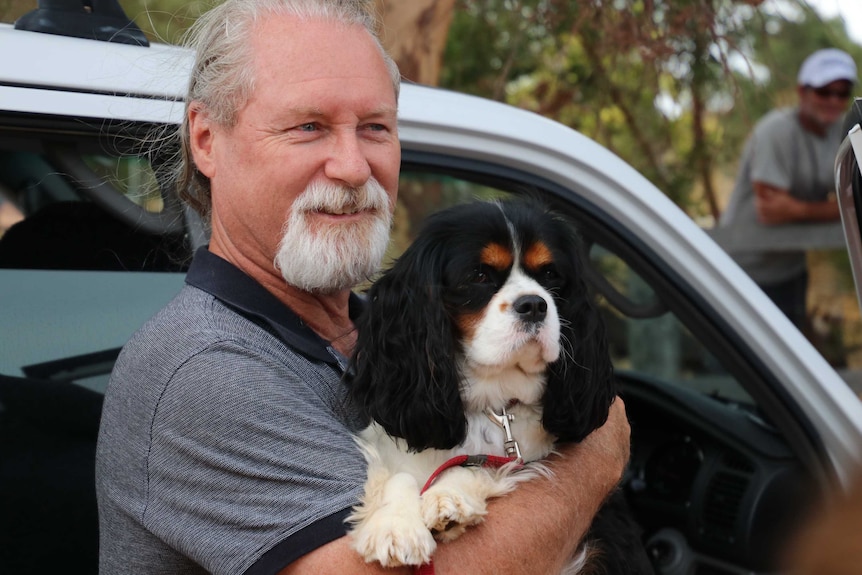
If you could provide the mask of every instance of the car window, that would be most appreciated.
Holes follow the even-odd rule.
[[[139,226],[143,218],[164,216],[182,224],[182,218],[160,188],[150,162],[126,147],[125,140],[102,131],[89,134],[55,130],[22,134],[0,133],[0,224],[0,326],[6,335],[0,350],[0,375],[43,381],[68,382],[102,392],[119,349],[145,320],[163,306],[181,287],[192,249],[184,232],[174,227],[162,227],[158,219]]]
[[[41,255],[23,257],[16,269],[1,269],[2,325],[33,325],[0,354],[0,373],[18,376],[39,374],[49,378],[70,378],[95,388],[103,387],[110,366],[98,362],[101,353],[118,350],[135,329],[164,304],[182,285],[182,269],[166,276],[129,267],[126,271],[139,271],[131,276],[123,271],[63,269],[90,264],[66,258],[48,266]],[[663,380],[736,399],[750,399],[743,389],[675,314],[662,307],[653,289],[616,253],[594,242],[588,251],[594,268],[612,291],[598,291],[608,330],[615,369]],[[471,200],[507,197],[514,192],[438,171],[423,171],[416,167],[403,171],[389,257],[396,258],[414,238],[425,217],[434,210]],[[18,172],[4,172],[4,182],[16,191],[15,197],[26,218],[74,201],[78,217],[86,211],[104,212],[77,193],[74,185],[39,154],[7,149],[2,156],[10,163],[15,158]],[[150,212],[162,211],[163,200],[148,162],[144,158],[89,154],[81,158],[103,180]],[[80,322],[52,325],[50,318],[67,316],[72,309]],[[109,255],[122,265],[124,256],[115,249]],[[87,373],[102,365],[101,373]],[[111,215],[101,213],[106,222]]]
[[[587,247],[593,273],[588,279],[596,291],[607,326],[612,360],[616,371],[638,379],[650,379],[678,385],[726,400],[752,404],[753,400],[737,380],[710,351],[708,344],[693,336],[685,322],[664,303],[659,295],[625,258],[594,240],[587,240]],[[420,223],[430,213],[447,206],[476,199],[500,198],[520,193],[543,196],[553,202],[551,192],[538,188],[525,189],[522,183],[499,181],[492,184],[482,182],[482,175],[462,171],[456,174],[416,163],[402,171],[390,257],[397,257],[413,239]]]
[[[114,357],[130,335],[180,289],[192,249],[184,234],[153,234],[140,229],[100,203],[100,198],[82,187],[98,184],[147,213],[158,215],[171,211],[170,194],[160,188],[153,166],[120,139],[94,135],[56,144],[51,134],[41,134],[39,138],[0,139],[0,190],[21,217],[0,238],[0,326],[28,325],[17,340],[0,351],[0,374],[70,381],[103,391]],[[597,291],[607,325],[615,370],[641,378],[653,378],[735,401],[751,402],[751,397],[701,340],[694,336],[684,320],[671,310],[625,256],[593,239],[596,233],[585,235],[592,272],[590,282]],[[516,193],[531,193],[555,201],[550,191],[518,182],[483,178],[481,174],[407,162],[402,173],[388,259],[396,258],[411,243],[426,216],[446,206],[477,199],[501,198]],[[51,321],[61,317],[76,317],[74,322]]]
[[[85,154],[80,157],[96,177],[109,183],[117,193],[127,198],[148,212],[159,213],[165,209],[165,203],[154,172],[149,161],[145,157],[131,155],[123,156],[111,156],[107,154]]]
[[[139,327],[168,301],[182,287],[184,273],[136,273],[68,270],[35,270],[1,269],[0,277],[0,325],[7,334],[14,329],[14,337],[4,337],[4,345],[0,347],[0,374],[34,379],[71,382],[103,393],[111,368],[120,348]]]

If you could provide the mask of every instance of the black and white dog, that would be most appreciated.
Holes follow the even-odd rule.
[[[560,442],[578,442],[606,421],[609,407],[616,394],[603,323],[585,284],[578,238],[567,223],[533,201],[469,203],[431,215],[417,240],[368,291],[367,308],[357,325],[358,339],[352,362],[351,397],[372,421],[359,437],[369,463],[364,497],[351,516],[353,547],[366,559],[387,566],[426,564],[439,541],[452,540],[484,518],[487,500],[508,493],[519,483],[545,471],[540,464],[518,465],[543,459]],[[595,554],[612,539],[626,539],[645,558],[632,533],[602,534],[599,542],[591,531],[587,547],[573,561],[566,573],[582,572],[586,558],[604,555],[602,570],[609,573],[642,573],[614,546]],[[454,455],[511,456],[515,461],[502,467],[453,467],[440,474],[423,493],[423,484]]]

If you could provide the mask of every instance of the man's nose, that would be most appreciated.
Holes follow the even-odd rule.
[[[365,184],[371,176],[371,169],[359,135],[351,131],[350,133],[344,132],[337,134],[334,140],[331,152],[325,167],[325,174],[329,179],[343,182],[347,186],[356,188]]]

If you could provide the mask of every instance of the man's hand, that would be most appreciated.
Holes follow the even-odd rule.
[[[837,202],[832,200],[816,202],[811,202],[800,200],[792,196],[788,191],[760,182],[754,182],[755,208],[759,223],[766,225],[778,225],[796,222],[819,222],[834,221],[840,218],[840,214]]]
[[[755,207],[759,223],[766,225],[778,225],[798,221],[803,207],[802,202],[792,197],[788,191],[761,184],[755,184]]]
[[[605,462],[610,469],[618,469],[616,484],[622,476],[629,460],[630,454],[630,437],[631,431],[623,400],[617,397],[610,408],[607,422],[600,428],[596,430],[583,440],[580,445],[582,449],[599,455],[601,460]]]
[[[455,541],[439,545],[434,557],[435,569],[438,574],[467,573],[481,575],[487,573],[558,573],[571,556],[580,540],[588,530],[593,517],[610,492],[617,486],[628,462],[630,451],[630,428],[622,399],[617,398],[611,406],[607,422],[580,443],[561,446],[558,455],[551,456],[547,463],[552,475],[538,477],[519,485],[515,491],[489,502],[489,512],[482,524],[471,528]],[[411,568],[384,569],[378,563],[366,564],[351,547],[348,537],[342,537],[309,553],[281,571],[279,575],[331,572],[367,575],[377,574],[412,573]]]

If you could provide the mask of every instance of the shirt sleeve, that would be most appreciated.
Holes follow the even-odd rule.
[[[213,573],[253,573],[255,564],[270,564],[273,572],[320,545],[345,534],[343,519],[362,491],[366,464],[340,411],[344,409],[343,395],[337,394],[340,376],[335,369],[292,354],[290,366],[281,357],[252,354],[242,346],[228,341],[208,347],[185,362],[172,377],[159,400],[152,427],[151,450],[147,459],[147,504],[143,519],[148,529]]]
[[[768,120],[758,124],[754,131],[752,145],[751,182],[761,182],[780,189],[790,190],[792,183],[795,164],[798,160],[795,148],[799,143],[788,128],[788,122],[792,121],[784,112],[779,115],[773,115]]]

